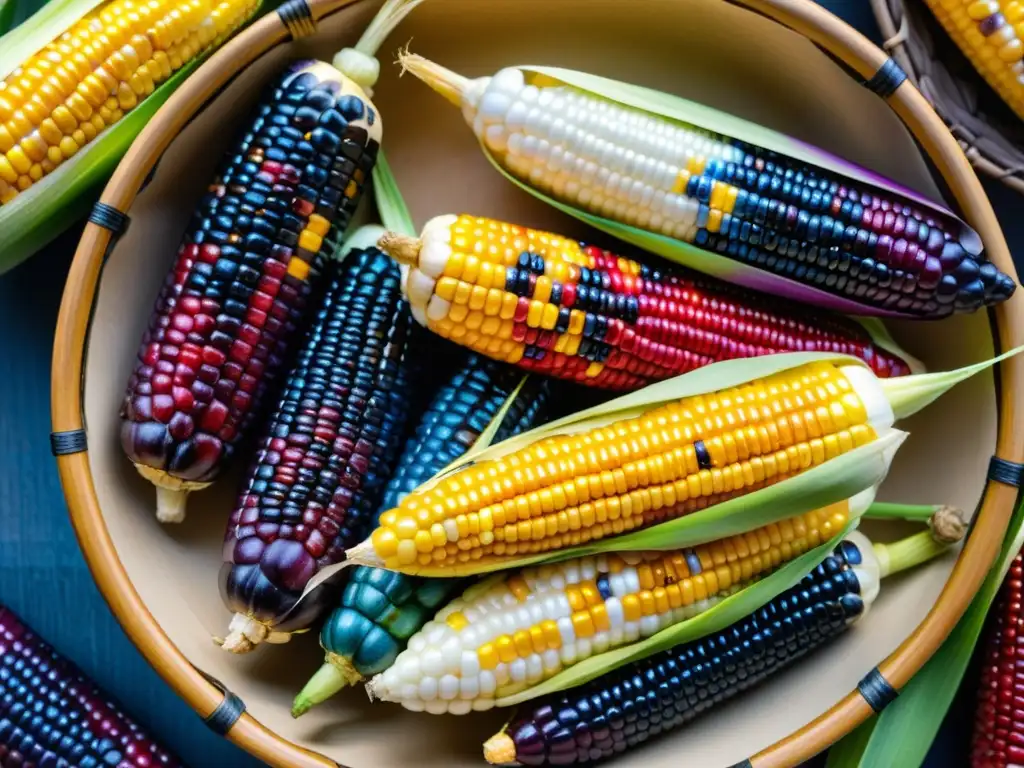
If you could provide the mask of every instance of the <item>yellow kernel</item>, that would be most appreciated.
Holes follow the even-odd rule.
[[[590,610],[590,614],[594,625],[597,631],[610,631],[610,622],[605,605],[602,603],[593,606]]]
[[[520,630],[515,633],[513,637],[513,641],[515,649],[520,657],[527,657],[532,654],[534,650],[530,634],[528,631]]]
[[[695,600],[695,591],[692,577],[684,580],[679,584],[683,605],[688,606],[693,604]]]
[[[643,614],[641,604],[639,598],[635,595],[627,595],[622,597],[621,601],[623,609],[624,615],[626,621],[639,621]]]
[[[655,601],[651,592],[646,590],[644,590],[638,594],[642,611],[644,615],[654,615],[656,611]]]
[[[498,658],[503,662],[508,663],[514,661],[517,657],[515,645],[511,637],[507,635],[502,635],[494,643]]]
[[[492,670],[496,668],[500,661],[496,648],[491,642],[483,645],[478,649],[477,653],[481,668],[487,670]]]
[[[586,611],[580,611],[572,615],[572,622],[575,634],[577,638],[587,638],[592,637],[595,633],[595,625],[590,613]]]
[[[387,528],[379,527],[373,531],[371,539],[375,553],[383,559],[391,558],[397,555],[398,539],[394,532]]]
[[[32,163],[20,146],[16,146],[6,153],[6,158],[12,168],[20,174],[24,174],[28,172]],[[9,180],[13,182],[16,178]]]
[[[469,625],[468,619],[465,616],[461,611],[454,611],[445,618],[446,624],[456,631],[460,631]]]
[[[701,601],[707,599],[708,595],[708,587],[703,574],[698,574],[690,580],[693,585],[695,597],[697,601]]]
[[[543,632],[547,647],[551,649],[557,649],[561,647],[562,641],[561,635],[556,621],[548,619],[541,622],[540,628]]]
[[[414,540],[418,553],[428,553],[433,549],[434,545],[432,536],[430,532],[426,530],[418,530],[414,537]]]
[[[567,586],[565,590],[565,594],[571,609],[574,612],[582,611],[586,609],[587,603],[582,594],[578,586]]]

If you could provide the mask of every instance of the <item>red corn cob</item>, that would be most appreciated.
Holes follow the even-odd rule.
[[[176,523],[184,518],[185,494],[208,485],[228,462],[286,361],[289,344],[305,319],[311,295],[318,291],[323,262],[336,246],[334,234],[345,229],[376,157],[381,130],[380,121],[361,88],[327,63],[297,64],[275,83],[196,211],[158,300],[122,405],[122,446],[141,474],[158,487],[158,519]]]
[[[814,312],[683,270],[648,266],[558,235],[483,218],[448,215],[429,220],[418,239],[388,233],[379,246],[410,269],[405,284],[414,317],[432,331],[484,355],[528,370],[613,390],[632,390],[721,360],[797,351],[825,351],[861,357],[880,378],[910,374],[910,358],[885,349],[861,324],[821,309]]]
[[[182,764],[154,741],[73,664],[60,656],[7,608],[0,604],[0,768],[72,767],[81,768],[179,768]]]
[[[1022,608],[1022,578],[1024,574],[1024,555],[1017,554],[990,612],[977,705],[971,757],[972,768],[1006,768],[1024,764],[1024,631],[1024,612]]]

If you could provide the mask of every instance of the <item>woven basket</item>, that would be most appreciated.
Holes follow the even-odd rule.
[[[957,48],[921,0],[871,0],[871,5],[884,41],[883,46],[932,105],[957,139],[970,162],[979,172],[1002,182],[1017,192],[1024,193],[1024,123],[1000,99]]]
[[[116,413],[141,331],[186,223],[226,144],[265,83],[292,57],[326,57],[355,40],[379,4],[370,0],[294,0],[229,43],[184,84],[139,136],[110,181],[79,245],[65,290],[55,340],[52,395],[53,443],[73,523],[96,581],[125,630],[161,675],[213,728],[273,766],[312,766],[456,768],[481,764],[480,743],[500,726],[504,712],[438,719],[382,704],[370,705],[356,689],[294,721],[287,712],[292,696],[321,660],[314,632],[240,658],[225,654],[210,641],[228,619],[215,587],[224,522],[233,500],[233,476],[191,499],[189,518],[181,527],[161,528],[151,515],[152,491],[120,453]],[[935,197],[939,194],[918,145],[924,149],[967,220],[980,232],[998,268],[1015,275],[1004,237],[977,178],[951,134],[921,96],[874,45],[809,0],[632,0],[616,3],[581,0],[433,0],[419,8],[382,50],[389,53],[412,38],[415,50],[473,77],[516,62],[569,66],[680,93],[813,142]],[[1012,472],[1000,482],[985,479],[991,457],[1024,462],[1024,357],[959,387],[905,427],[912,433],[882,490],[886,500],[953,503],[977,512],[973,532],[961,552],[887,583],[871,614],[831,647],[684,730],[616,761],[620,766],[727,766],[747,760],[757,768],[796,764],[826,747],[872,714],[865,693],[892,694],[930,657],[963,612],[999,548],[1016,495]],[[461,115],[412,78],[399,78],[384,55],[384,76],[375,91],[389,157],[418,224],[437,212],[468,211],[581,235],[580,227],[501,180],[484,160]],[[1024,296],[1019,294],[994,312],[933,323],[893,323],[899,341],[934,370],[948,369],[1024,342]]]

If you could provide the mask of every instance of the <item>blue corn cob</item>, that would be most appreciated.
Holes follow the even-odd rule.
[[[295,699],[292,714],[297,717],[343,688],[388,668],[408,640],[465,581],[457,579],[425,579],[368,567],[356,568],[343,594],[342,603],[327,620],[319,636],[326,653],[325,663]],[[384,494],[380,512],[397,507],[403,497],[467,452],[493,419],[521,380],[522,372],[471,353],[460,370],[438,392],[407,445]],[[507,412],[493,440],[497,442],[527,430],[545,420],[548,408],[549,390],[548,380],[530,377]]]

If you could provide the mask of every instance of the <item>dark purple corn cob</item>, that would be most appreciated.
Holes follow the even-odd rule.
[[[178,768],[183,764],[155,742],[72,663],[60,656],[7,608],[0,604],[0,768]]]
[[[484,744],[486,761],[494,764],[549,765],[580,764],[607,758],[690,721],[701,713],[751,687],[840,634],[866,610],[855,568],[863,560],[858,546],[846,540],[796,586],[773,599],[751,615],[719,632],[625,666],[579,687],[531,701],[520,708],[505,729]]]
[[[342,561],[346,549],[362,541],[368,533],[406,434],[412,383],[409,341],[414,330],[407,302],[402,298],[398,265],[374,248],[350,253],[344,263],[334,265],[328,291],[258,446],[257,455],[228,526],[220,582],[225,605],[236,614],[223,647],[237,653],[247,652],[263,641],[284,642],[290,632],[308,628],[331,603],[331,595],[322,587],[298,602],[306,585],[323,567]]]
[[[155,306],[122,407],[121,443],[140,473],[157,487],[159,520],[176,523],[184,519],[186,493],[209,485],[232,457],[290,357],[288,350],[321,288],[323,265],[336,244],[334,233],[345,230],[375,161],[382,129],[374,109],[359,87],[329,65],[317,62],[294,65],[270,90],[197,209]]]

